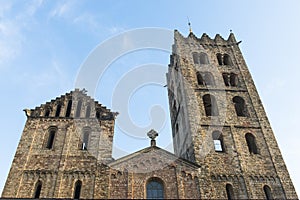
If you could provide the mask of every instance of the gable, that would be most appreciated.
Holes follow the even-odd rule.
[[[182,171],[197,171],[200,166],[196,164],[186,160],[178,157],[171,153],[156,146],[152,146],[141,150],[109,163],[109,166],[114,169],[121,171],[129,171],[137,173],[145,173],[159,170],[170,167],[181,168]]]

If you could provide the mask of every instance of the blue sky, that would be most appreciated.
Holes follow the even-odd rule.
[[[205,32],[212,37],[218,33],[227,38],[232,28],[237,40],[243,40],[240,46],[261,97],[282,153],[297,191],[300,193],[300,172],[296,169],[299,165],[299,132],[296,128],[300,120],[299,91],[300,81],[299,77],[300,29],[300,4],[299,0],[275,1],[267,0],[235,1],[231,0],[223,1],[136,1],[49,1],[45,0],[29,1],[8,1],[0,0],[0,82],[2,86],[1,111],[1,122],[0,181],[1,192],[26,120],[23,109],[32,108],[74,89],[76,78],[82,64],[96,46],[106,40],[131,29],[150,27],[156,27],[168,30],[178,29],[183,35],[188,36],[187,15],[191,21],[193,32],[200,37]],[[106,106],[111,107],[112,90],[115,86],[115,81],[134,68],[143,64],[156,63],[167,66],[169,59],[169,53],[164,51],[145,50],[131,53],[123,56],[114,62],[109,69],[106,76],[100,81],[94,97]],[[129,112],[134,122],[140,126],[146,126],[150,124],[149,109],[154,105],[167,106],[166,94],[164,88],[156,85],[148,85],[135,92],[129,104]],[[138,139],[127,136],[120,131],[116,129],[115,146],[122,151],[114,151],[114,156],[118,157],[119,153],[129,153],[149,145],[149,140],[142,138]],[[166,121],[158,140],[158,144],[163,147],[170,148],[171,133],[168,133],[168,121]],[[148,94],[156,94],[155,98]],[[139,107],[137,112],[133,107]]]

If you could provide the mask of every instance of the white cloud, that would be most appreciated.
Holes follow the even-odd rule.
[[[59,2],[59,4],[57,4],[55,8],[50,12],[50,17],[64,17],[69,18],[71,14],[73,9],[74,9],[74,2],[72,1],[67,1],[63,2]]]

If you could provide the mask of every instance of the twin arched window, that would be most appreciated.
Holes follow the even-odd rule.
[[[229,55],[227,54],[223,54],[219,53],[215,56],[217,56],[218,64],[221,65],[232,65],[232,61]]]
[[[222,75],[224,82],[225,85],[228,86],[234,86],[234,87],[238,86],[239,83],[237,75],[233,73],[223,73]]]
[[[213,75],[209,72],[202,72],[204,73],[197,72],[197,81],[199,85],[206,85],[211,86],[215,85],[215,81]]]
[[[209,94],[205,94],[207,95],[204,95],[202,99],[203,99],[204,106],[205,110],[206,116],[217,116],[219,115],[218,110],[217,104],[216,100],[214,96]]]
[[[146,198],[149,199],[163,199],[164,197],[164,188],[162,180],[161,180],[157,178],[153,178],[149,180],[146,185]]]
[[[209,64],[209,62],[207,54],[203,52],[197,53],[199,52],[195,52],[191,55],[193,55],[193,58],[194,64]]]

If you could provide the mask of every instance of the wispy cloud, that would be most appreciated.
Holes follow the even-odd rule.
[[[59,2],[50,12],[50,17],[62,17],[66,18],[70,17],[71,13],[72,15],[72,11],[73,11],[75,6],[74,1],[65,1],[63,2]]]
[[[0,13],[0,68],[4,66],[4,64],[17,56],[20,52],[22,48],[22,44],[24,40],[24,36],[23,31],[29,27],[30,22],[32,22],[32,18],[42,4],[44,0],[36,0],[32,1],[21,8],[22,12],[17,11],[12,9],[12,2],[6,3],[8,2],[1,2]]]

